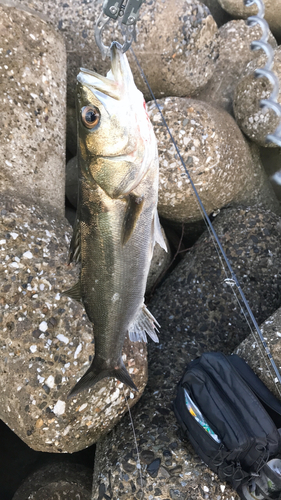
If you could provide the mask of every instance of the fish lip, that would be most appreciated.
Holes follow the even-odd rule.
[[[107,156],[101,155],[96,155],[96,158],[102,158],[106,160],[111,160],[122,161],[135,162],[137,149],[134,149],[131,154],[125,155],[105,155]]]
[[[77,81],[92,91],[101,102],[103,105],[107,96],[116,100],[127,99],[130,95],[135,96],[135,92],[138,92],[134,82],[133,76],[127,58],[126,54],[122,52],[122,47],[119,42],[112,42],[110,49],[111,63],[111,68],[106,77],[99,74],[94,71],[83,68],[80,68],[80,71],[77,77]]]

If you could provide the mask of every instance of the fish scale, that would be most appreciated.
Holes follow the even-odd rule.
[[[82,301],[89,319],[93,324],[95,343],[95,356],[88,370],[70,392],[70,397],[92,386],[105,377],[114,377],[132,388],[138,390],[122,362],[122,350],[125,338],[128,333],[132,341],[146,340],[146,334],[158,342],[155,330],[159,326],[144,304],[144,293],[155,241],[166,249],[159,222],[157,211],[158,187],[158,159],[156,139],[145,108],[142,93],[136,89],[128,62],[119,45],[115,43],[111,48],[111,70],[106,78],[83,68],[78,75],[77,102],[78,128],[79,198],[76,223],[70,249],[70,261],[81,259],[81,272],[79,282],[64,294]]]

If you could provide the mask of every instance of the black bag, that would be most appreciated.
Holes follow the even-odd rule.
[[[177,396],[174,403],[174,410],[179,423],[184,434],[189,440],[200,457],[218,476],[220,480],[230,482],[233,488],[237,489],[258,474],[271,457],[275,457],[281,450],[281,439],[278,429],[281,425],[281,404],[241,358],[236,355],[226,356],[218,352],[205,354],[189,363],[183,376],[178,385]]]

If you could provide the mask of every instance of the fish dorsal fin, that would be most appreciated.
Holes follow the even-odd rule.
[[[133,323],[129,326],[129,337],[131,341],[142,341],[147,342],[147,335],[149,335],[151,339],[155,342],[159,342],[158,336],[157,336],[156,332],[160,326],[156,320],[146,307],[144,303],[136,315]]]
[[[80,222],[77,216],[76,217],[73,229],[73,233],[70,245],[69,252],[69,258],[68,263],[74,262],[77,263],[81,261],[81,247],[80,243],[81,239],[80,228]]]
[[[75,300],[80,301],[81,301],[81,288],[80,279],[74,286],[67,290],[61,293],[63,294],[60,295],[66,296]]]
[[[134,194],[131,194],[126,197],[127,201],[127,206],[123,223],[121,237],[122,245],[125,245],[130,238],[133,232],[143,207],[144,200],[144,196],[138,196]]]

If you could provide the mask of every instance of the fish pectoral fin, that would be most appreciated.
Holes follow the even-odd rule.
[[[68,262],[69,264],[74,261],[76,263],[77,263],[82,260],[81,259],[81,247],[80,243],[81,239],[80,228],[80,222],[77,216],[76,217],[75,222],[73,228],[73,233],[72,238],[70,243],[69,254],[69,258]]]
[[[116,367],[103,369],[97,361],[97,358],[94,358],[93,362],[88,370],[71,390],[67,397],[69,399],[81,392],[92,387],[99,381],[107,377],[113,377],[125,384],[134,390],[138,392],[138,390],[130,376],[121,358],[118,363]]]
[[[136,195],[132,193],[126,197],[127,202],[127,206],[123,222],[121,236],[122,245],[125,245],[131,236],[133,232],[137,222],[142,210],[144,201],[144,197]]]
[[[129,326],[129,337],[131,341],[142,341],[147,342],[147,336],[148,334],[153,341],[158,343],[159,341],[158,337],[156,333],[160,327],[159,323],[156,320],[150,312],[146,307],[144,303],[138,312],[133,323]]]
[[[153,222],[154,244],[157,242],[160,246],[162,248],[167,252],[168,252],[167,246],[162,233],[161,226],[159,219],[157,208],[156,208],[154,213]]]
[[[63,294],[60,295],[66,296],[75,300],[80,301],[81,301],[81,288],[80,279],[74,286],[67,290],[61,293]]]

